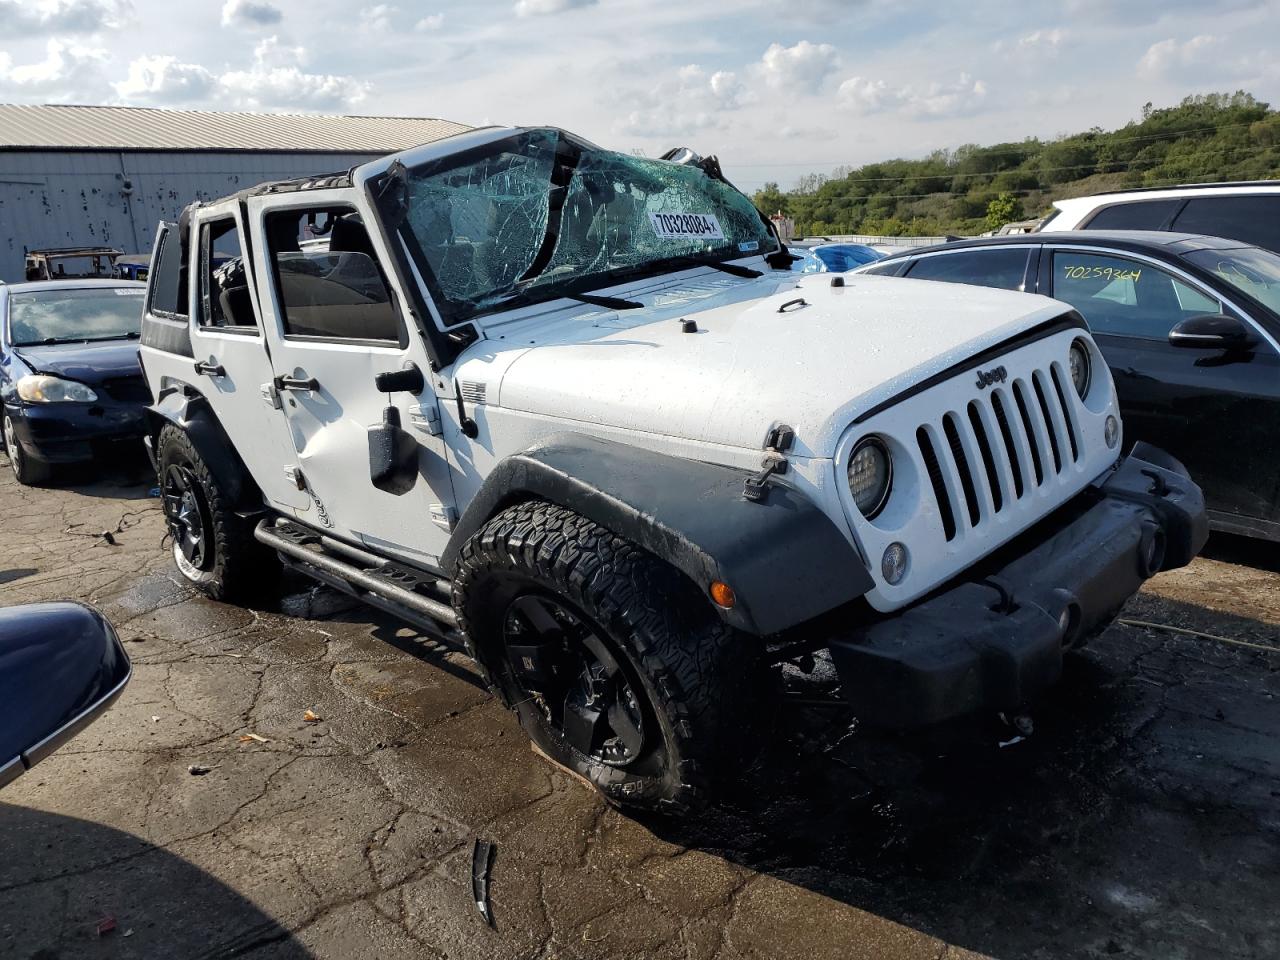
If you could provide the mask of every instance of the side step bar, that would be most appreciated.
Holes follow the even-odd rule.
[[[436,629],[451,631],[457,627],[457,615],[449,604],[415,591],[412,587],[426,584],[430,579],[428,575],[417,576],[407,568],[332,540],[332,550],[346,555],[350,559],[340,559],[325,551],[330,539],[284,520],[278,527],[273,521],[264,519],[254,528],[255,539],[288,558],[327,576],[317,578],[329,583],[331,577],[346,585],[354,596],[391,612],[410,612],[419,615],[411,619],[427,618]]]

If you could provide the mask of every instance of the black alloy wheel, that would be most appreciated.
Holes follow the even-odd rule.
[[[163,507],[169,531],[174,543],[175,559],[180,558],[197,571],[209,569],[211,556],[208,538],[210,521],[200,485],[188,468],[177,464],[170,464],[166,470],[162,487]]]
[[[640,758],[645,750],[647,724],[637,691],[639,684],[622,656],[612,650],[606,634],[564,600],[533,591],[517,595],[507,606],[503,619],[503,639],[513,677],[521,688],[521,696],[536,703],[546,723],[557,736],[583,756],[612,767],[626,767]]]

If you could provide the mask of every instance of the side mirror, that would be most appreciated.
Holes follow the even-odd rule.
[[[1182,320],[1169,331],[1168,340],[1172,346],[1197,349],[1240,350],[1254,345],[1255,341],[1244,322],[1234,317],[1222,314],[1195,316]]]
[[[399,409],[390,405],[384,409],[383,421],[368,428],[369,469],[371,482],[378,489],[399,496],[409,492],[415,486],[418,475],[418,444],[414,437],[402,428]]]
[[[110,623],[96,611],[77,603],[59,602],[0,608],[0,787],[6,785],[76,735],[116,701],[131,676],[131,664]]]

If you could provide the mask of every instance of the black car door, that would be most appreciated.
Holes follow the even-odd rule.
[[[1265,339],[1249,350],[1173,347],[1167,337],[1174,324],[1191,317],[1232,311],[1208,288],[1145,259],[1059,246],[1045,250],[1039,291],[1073,305],[1086,318],[1112,371],[1124,421],[1126,444],[1146,439],[1181,459],[1202,487],[1216,526],[1244,533],[1280,535],[1280,510],[1280,356]]]

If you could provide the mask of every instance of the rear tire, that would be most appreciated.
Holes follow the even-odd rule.
[[[725,624],[697,588],[680,573],[628,541],[563,507],[532,501],[501,512],[463,546],[452,596],[468,646],[498,694],[513,707],[533,743],[554,761],[591,782],[614,805],[681,814],[710,802],[727,779],[739,775],[761,746],[760,722],[772,713],[773,675],[762,666],[757,642]]]
[[[3,434],[4,444],[14,476],[18,483],[30,486],[45,485],[52,477],[52,468],[47,464],[29,457],[23,450],[17,436],[10,416],[5,413],[3,421]]]
[[[222,487],[183,429],[169,423],[161,429],[157,441],[158,481],[176,567],[187,581],[213,599],[234,602],[258,599],[269,594],[278,584],[281,563],[275,553],[256,541],[253,536],[254,521],[238,516]]]

